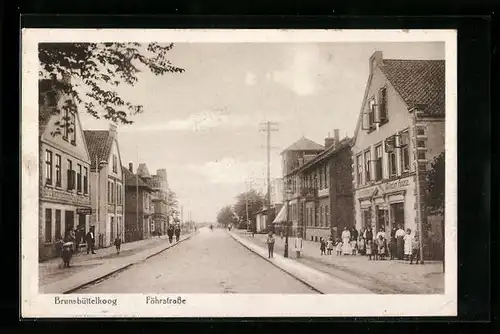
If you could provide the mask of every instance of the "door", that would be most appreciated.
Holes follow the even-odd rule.
[[[70,211],[66,210],[65,213],[65,234],[66,234],[72,229],[75,227],[75,215],[74,211]]]
[[[113,242],[115,238],[115,228],[114,226],[115,222],[114,217],[110,217],[110,238],[111,238],[110,242]]]

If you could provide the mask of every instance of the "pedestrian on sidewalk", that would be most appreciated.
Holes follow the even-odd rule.
[[[75,253],[76,251],[76,246],[75,248],[76,240],[75,233],[73,228],[70,228],[67,233],[66,235],[65,242],[71,242],[72,244],[72,252]]]
[[[353,237],[350,242],[351,249],[351,253],[352,255],[356,255],[357,253],[357,240]]]
[[[178,242],[180,238],[180,233],[181,231],[180,226],[178,223],[175,228],[174,235],[175,233],[176,242]]]
[[[62,246],[62,251],[61,255],[63,260],[63,267],[65,268],[69,268],[71,259],[74,252],[74,243],[70,241],[71,242],[65,242]]]
[[[91,251],[92,254],[96,254],[95,251],[95,239],[94,226],[90,226],[90,229],[86,236],[87,249],[87,253],[88,255]]]
[[[167,233],[170,245],[173,241],[174,229],[173,225],[169,225],[168,230],[167,228]]]
[[[366,252],[365,247],[365,241],[361,233],[358,238],[357,245],[359,254],[361,255],[365,255]]]
[[[365,231],[364,234],[364,238],[366,243],[369,240],[373,240],[373,232],[371,227],[369,226],[368,226]]]
[[[120,254],[120,250],[122,242],[122,240],[120,236],[118,234],[117,237],[115,239],[114,244],[116,248],[118,256]]]
[[[349,229],[346,227],[344,227],[344,231],[342,233],[342,238],[343,246],[342,251],[343,255],[347,255],[351,254],[351,249],[350,245],[351,235]]]
[[[414,259],[415,259],[415,264],[418,264],[420,261],[420,247],[419,240],[417,235],[415,235],[412,239],[412,252],[410,260],[410,264],[412,264]]]
[[[337,238],[335,246],[336,248],[336,255],[338,256],[342,255],[342,247],[343,249],[342,240],[341,242],[340,238]]]
[[[301,234],[297,234],[296,238],[295,239],[295,247],[296,257],[299,258],[301,257],[301,253],[303,246],[303,240]]]
[[[407,229],[406,235],[404,237],[404,258],[409,261],[412,253],[412,240],[413,238],[411,234],[411,229]]]
[[[369,258],[369,260],[372,260],[372,240],[367,240],[366,243],[366,254]]]
[[[334,247],[333,239],[334,238],[330,237],[327,243],[327,254],[330,255],[332,254],[332,251]]]
[[[267,236],[266,242],[268,246],[268,258],[273,258],[273,254],[274,250],[275,239],[272,232],[269,232],[268,237]]]
[[[379,235],[377,239],[377,254],[379,259],[383,260],[385,259],[386,249],[386,242],[382,235]]]
[[[324,238],[322,237],[320,237],[320,247],[321,255],[326,255],[326,243]]]
[[[404,256],[404,238],[406,233],[405,232],[402,225],[400,224],[398,227],[398,229],[395,234],[396,240],[396,246],[397,258],[400,260],[402,260]]]
[[[394,226],[391,231],[390,236],[389,244],[390,260],[394,260],[396,256],[397,247],[396,234],[397,228]]]

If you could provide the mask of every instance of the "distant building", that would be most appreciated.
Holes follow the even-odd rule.
[[[111,124],[109,130],[88,130],[84,131],[86,141],[89,152],[91,164],[91,178],[90,182],[91,186],[92,217],[92,221],[95,226],[96,240],[97,247],[107,247],[112,245],[117,235],[123,236],[124,230],[124,200],[125,192],[121,166],[122,166],[117,134],[117,129],[115,125]]]
[[[83,133],[76,105],[72,97],[64,93],[57,85],[64,84],[71,84],[67,75],[63,81],[49,80],[39,80],[39,149],[40,167],[39,194],[40,198],[39,231],[39,258],[43,259],[58,256],[54,244],[57,239],[64,238],[70,229],[82,228],[84,232],[89,229],[91,209],[89,177],[90,163],[89,155]]]
[[[152,206],[151,195],[154,191],[148,183],[143,180],[139,175],[133,173],[133,164],[129,162],[129,168],[122,167],[122,172],[124,176],[125,186],[125,200],[126,204],[125,221],[125,239],[127,242],[141,240],[150,237],[150,223],[152,216]],[[142,175],[146,175],[145,171],[142,169]]]
[[[415,60],[383,59],[382,52],[376,51],[369,60],[369,75],[352,148],[353,158],[353,183],[355,191],[355,211],[356,227],[360,229],[370,226],[376,230],[383,228],[387,231],[400,225],[405,229],[410,228],[413,234],[419,230],[418,217],[421,217],[426,256],[440,257],[439,251],[443,241],[441,225],[442,217],[426,217],[424,205],[424,197],[426,190],[426,173],[434,157],[444,151],[445,135],[445,62],[441,60]],[[428,239],[429,234],[434,236]]]
[[[154,192],[152,194],[152,200],[154,207],[154,214],[152,218],[153,219],[154,231],[163,235],[166,231],[169,223],[168,206],[168,186],[167,173],[165,169],[158,169],[157,174],[152,176],[150,184]]]

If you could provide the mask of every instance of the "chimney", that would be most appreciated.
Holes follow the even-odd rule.
[[[369,69],[370,67],[370,74],[372,74],[374,69],[381,63],[383,59],[383,55],[381,51],[375,51],[371,57],[370,58]]]
[[[334,144],[334,137],[333,139],[330,135],[330,131],[328,134],[328,137],[325,138],[324,145],[325,150],[327,149]]]
[[[339,129],[335,129],[334,132],[334,144],[337,145],[338,145],[339,141]]]
[[[117,126],[113,123],[110,123],[109,127],[109,131],[114,134],[116,134],[117,130]]]
[[[131,162],[129,162],[129,170],[132,174],[133,172],[133,163]]]

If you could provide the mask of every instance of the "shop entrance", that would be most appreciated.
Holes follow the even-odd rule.
[[[364,228],[371,227],[371,212],[370,208],[366,208],[368,209],[363,209],[362,213],[363,225]]]
[[[405,203],[399,202],[401,203],[394,203],[390,205],[391,215],[392,219],[391,224],[391,228],[394,227],[398,228],[399,225],[403,226],[403,229],[407,229],[405,227],[404,205],[404,204]]]
[[[74,211],[70,211],[66,210],[65,213],[65,234],[66,236],[68,232],[75,227],[75,215]]]
[[[385,209],[380,207],[381,206],[377,206],[376,209],[377,217],[377,221],[376,230],[377,232],[383,227],[385,231],[390,231],[390,228],[386,210]]]

